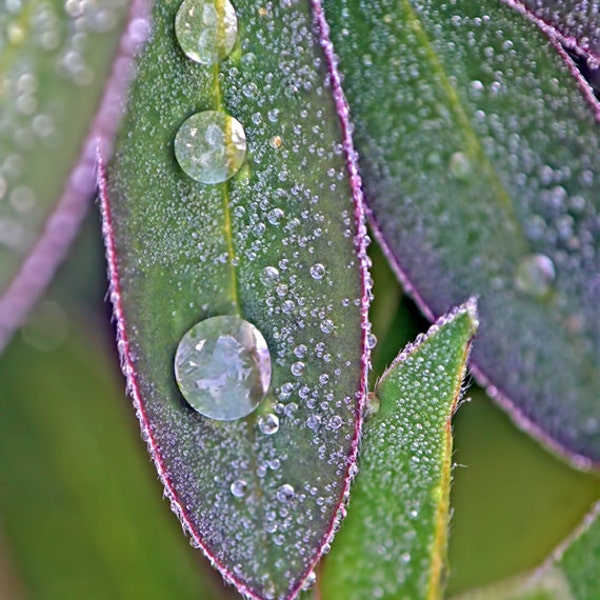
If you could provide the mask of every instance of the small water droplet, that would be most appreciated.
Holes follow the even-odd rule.
[[[456,152],[450,157],[449,166],[451,174],[457,179],[463,181],[468,179],[472,175],[473,167],[471,162],[465,154],[461,152]]]
[[[266,286],[271,286],[278,282],[280,276],[279,271],[276,267],[268,266],[263,269],[260,278],[261,282]]]
[[[325,269],[324,265],[320,263],[317,263],[310,267],[310,274],[312,278],[318,280],[322,279],[325,274]]]
[[[543,297],[549,292],[555,279],[556,275],[554,264],[548,256],[541,254],[532,254],[524,257],[520,260],[516,268],[514,278],[514,284],[517,290],[534,297]]]
[[[212,65],[222,60],[228,56],[234,47],[237,36],[237,19],[234,7],[229,0],[184,0],[177,13],[175,23],[175,32],[179,43],[183,51],[191,60],[204,65]]]
[[[277,432],[279,428],[279,418],[275,415],[270,413],[265,415],[260,416],[258,420],[258,425],[261,432],[266,435],[271,435]]]
[[[295,494],[295,490],[291,485],[287,484],[282,484],[284,485],[280,486],[276,493],[277,500],[281,502],[288,502],[294,498]]]
[[[232,495],[238,498],[241,498],[245,496],[247,492],[247,483],[243,480],[236,480],[231,484],[230,489]]]
[[[343,422],[341,417],[337,415],[335,415],[330,418],[329,423],[329,427],[334,430],[337,430],[342,426]]]
[[[279,149],[282,145],[282,139],[280,136],[276,135],[272,137],[271,137],[269,141],[269,145],[273,148],[275,149]]]
[[[302,375],[304,371],[305,367],[304,363],[300,361],[296,361],[298,362],[293,363],[290,369],[293,375],[298,377]]]
[[[308,428],[314,431],[318,430],[321,424],[321,418],[317,415],[312,415],[307,419],[306,424]]]
[[[334,328],[334,324],[331,320],[327,319],[326,319],[321,322],[320,327],[321,331],[324,333],[330,333],[332,332]]]
[[[246,139],[243,127],[236,119],[220,111],[204,111],[193,115],[183,122],[175,137],[174,149],[177,160],[184,172],[193,179],[201,183],[214,184],[223,182],[234,176],[242,166],[246,155]]]
[[[269,387],[271,378],[271,358],[265,339],[256,327],[243,319],[233,316],[216,316],[197,323],[184,335],[179,343],[175,358],[175,377],[181,393],[190,405],[202,415],[216,420],[235,420],[246,416],[256,409],[264,397]]]

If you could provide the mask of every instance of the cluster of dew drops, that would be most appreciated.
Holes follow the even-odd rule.
[[[232,421],[246,417],[258,408],[268,392],[271,381],[271,358],[267,344],[261,332],[252,324],[238,316],[223,315],[202,320],[190,328],[180,340],[175,357],[175,377],[179,388],[186,401],[201,415],[219,421]],[[232,178],[242,167],[246,156],[246,138],[243,125],[236,119],[221,110],[207,110],[192,115],[182,123],[176,135],[174,143],[175,156],[181,168],[189,177],[203,184],[220,184]],[[227,57],[236,43],[238,28],[236,12],[229,0],[184,0],[176,14],[175,31],[180,47],[188,58],[204,66],[214,65]],[[257,425],[263,434],[269,436],[279,431],[279,418],[273,412],[258,416]],[[279,502],[286,503],[293,499],[296,493],[294,487],[284,482],[277,490],[276,497]],[[237,498],[244,498],[249,491],[246,481],[239,479],[230,484],[230,493]],[[324,267],[318,263],[311,268],[312,278],[323,278]],[[301,369],[301,362],[293,364],[292,371]]]

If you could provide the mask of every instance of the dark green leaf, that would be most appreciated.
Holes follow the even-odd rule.
[[[309,575],[342,514],[356,451],[366,374],[366,285],[364,278],[365,235],[360,206],[348,178],[341,126],[336,112],[326,66],[307,3],[258,4],[249,0],[236,2],[239,36],[231,54],[217,65],[205,66],[191,61],[180,49],[173,30],[178,2],[156,2],[153,13],[154,31],[140,58],[125,125],[103,197],[106,236],[123,363],[144,433],[173,507],[189,533],[227,579],[251,597],[294,597]],[[180,394],[173,373],[173,358],[180,338],[193,324],[216,315],[237,315],[256,326],[265,338],[272,358],[273,375],[270,390],[257,412],[234,422],[213,421],[195,412]],[[247,140],[247,159],[237,174],[224,184],[201,184],[188,177],[176,161],[173,142],[182,123],[195,113],[210,110],[227,112],[242,124]],[[268,414],[278,417],[280,430],[269,436],[259,428],[257,417]]]
[[[445,559],[452,447],[450,419],[458,404],[471,339],[478,325],[474,301],[463,306],[438,321],[427,334],[402,352],[382,377],[375,392],[381,404],[378,414],[366,424],[360,463],[361,472],[355,483],[348,516],[325,564],[320,581],[323,597],[329,600],[379,598],[418,600],[440,598]]]
[[[366,195],[373,212],[373,218],[398,273],[432,319],[473,294],[479,297],[481,328],[473,353],[477,373],[500,403],[511,410],[516,422],[554,448],[565,452],[581,466],[600,459],[600,231],[600,135],[594,112],[600,114],[589,93],[583,97],[560,48],[517,12],[497,2],[477,3],[461,0],[455,2],[328,0],[325,4],[355,126],[355,142],[360,155]]]

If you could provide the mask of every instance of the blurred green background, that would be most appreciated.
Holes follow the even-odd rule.
[[[98,212],[92,210],[69,258],[28,324],[16,336],[0,361],[0,600],[207,599],[237,596],[225,588],[198,551],[192,550],[162,495],[162,490],[142,442],[133,409],[124,392],[124,381],[119,371],[109,310],[104,301],[106,281]],[[536,567],[573,528],[600,495],[600,478],[573,470],[516,429],[509,420],[475,385],[469,386],[466,401],[455,417],[455,463],[451,525],[449,595]],[[401,290],[375,245],[371,247],[376,296],[371,316],[379,343],[374,354],[374,376],[427,324]]]

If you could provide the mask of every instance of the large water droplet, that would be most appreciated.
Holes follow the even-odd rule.
[[[549,292],[555,279],[556,275],[554,264],[548,256],[541,254],[532,254],[524,257],[520,260],[515,270],[514,281],[515,287],[520,291],[528,295],[536,297],[543,297]]]
[[[212,65],[222,60],[228,56],[234,47],[237,36],[237,19],[234,7],[229,0],[184,0],[177,13],[175,24],[175,30],[178,41],[185,54],[192,60],[204,65]]]
[[[204,111],[193,115],[183,122],[176,135],[174,146],[175,153],[178,163],[186,174],[198,182],[212,184],[224,182],[234,176],[241,167],[245,159],[246,151],[246,139],[243,127],[236,119],[220,111]]]
[[[258,329],[247,321],[235,316],[216,316],[197,323],[183,336],[178,346],[175,358],[175,377],[181,393],[190,405],[202,415],[216,420],[234,420],[244,417],[254,411],[264,397],[269,387],[271,378],[271,358],[266,342]]]

